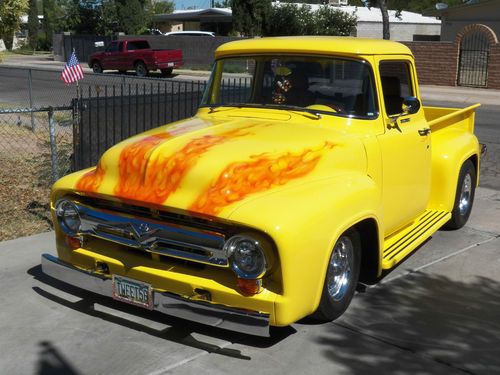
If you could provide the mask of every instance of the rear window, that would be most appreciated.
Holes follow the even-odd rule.
[[[149,49],[150,47],[148,42],[146,41],[131,41],[129,42],[128,43],[128,49],[129,51],[134,50]]]

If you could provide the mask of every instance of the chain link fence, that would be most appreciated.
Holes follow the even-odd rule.
[[[70,170],[73,150],[73,124],[74,114],[73,107],[24,108],[0,108],[0,241],[40,232],[50,229],[51,225],[49,206],[50,187],[55,180],[64,175]]]

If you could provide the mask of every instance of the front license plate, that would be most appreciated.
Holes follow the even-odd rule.
[[[112,282],[113,298],[117,300],[152,310],[153,308],[153,295],[151,285],[149,284],[134,280],[121,276],[113,275]]]
[[[169,62],[168,65],[168,67],[173,67],[174,65],[174,63],[173,62]]]

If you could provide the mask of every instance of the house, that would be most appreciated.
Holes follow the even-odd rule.
[[[170,14],[163,14],[154,16],[153,20],[157,28],[163,31],[169,31],[170,24],[175,23],[183,25],[183,30],[192,30],[213,31],[218,35],[226,35],[231,31],[232,25],[232,12],[230,8],[207,8],[209,9],[186,10],[177,10]],[[395,11],[389,10],[391,39],[401,41],[424,40],[439,40],[441,25],[441,21],[433,17],[425,17],[420,14],[404,11],[398,16]],[[379,8],[370,8],[341,5],[337,8],[350,14],[356,14],[358,21],[355,35],[360,37],[375,38],[382,38],[382,17]],[[308,4],[315,11],[320,5],[316,4]],[[272,6],[279,6],[280,2],[274,2]]]
[[[458,33],[467,26],[471,24],[481,24],[488,27],[498,36],[500,36],[500,0],[472,0],[460,5],[427,11],[424,15],[437,17],[441,19],[441,30],[440,32],[442,41],[454,41]]]
[[[191,30],[210,31],[214,32],[218,35],[228,35],[232,28],[232,13],[231,8],[210,8],[206,9],[184,10],[176,10],[171,14],[160,14],[153,17],[154,26],[163,32],[176,31],[187,31]]]

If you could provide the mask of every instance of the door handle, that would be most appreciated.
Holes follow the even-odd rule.
[[[425,128],[423,129],[419,129],[418,132],[420,136],[426,136],[431,133],[431,129],[429,128]]]

